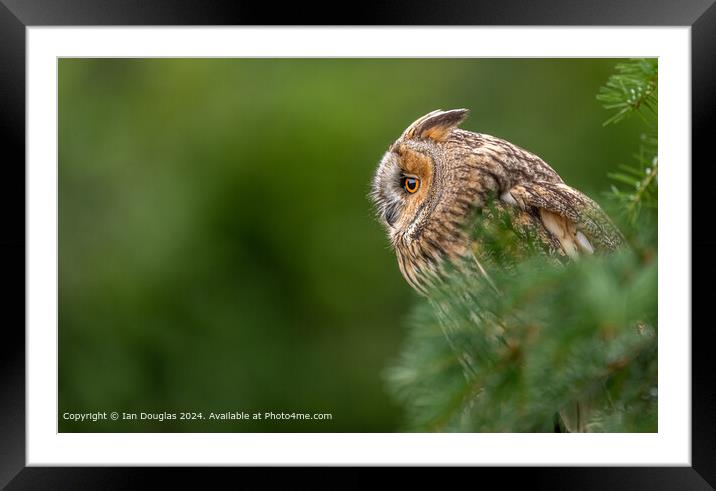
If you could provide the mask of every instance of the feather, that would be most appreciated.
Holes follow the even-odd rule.
[[[538,181],[529,183],[522,183],[509,189],[509,193],[523,210],[538,209],[545,228],[558,239],[565,253],[574,258],[580,252],[593,253],[597,250],[604,251],[612,251],[618,249],[624,242],[623,236],[599,205],[582,193],[563,183]]]
[[[554,236],[558,239],[563,250],[570,258],[574,258],[578,257],[578,246],[576,241],[574,224],[563,216],[551,212],[544,209],[539,209],[540,217],[545,228]]]
[[[577,243],[582,251],[586,252],[589,254],[594,254],[594,248],[586,237],[581,231],[577,231],[576,236]]]
[[[514,206],[518,206],[518,203],[510,193],[508,190],[507,192],[503,193],[500,198],[502,201],[506,203]]]

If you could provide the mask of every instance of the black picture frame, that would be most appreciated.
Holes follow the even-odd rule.
[[[234,1],[201,2],[194,0],[0,0],[0,137],[3,143],[2,190],[0,197],[3,212],[1,248],[5,312],[0,347],[0,489],[123,489],[140,484],[150,475],[161,474],[162,479],[169,479],[167,468],[50,468],[26,467],[25,426],[25,130],[25,28],[29,26],[196,25],[350,25],[520,25],[691,26],[692,54],[692,173],[698,169],[699,179],[692,178],[692,260],[698,265],[692,277],[692,312],[711,295],[710,281],[716,271],[716,239],[711,238],[709,175],[714,175],[710,129],[716,112],[716,7],[713,0],[670,1],[626,0],[555,0],[535,2],[515,0],[497,2],[462,0],[443,3],[425,1],[363,2],[330,8],[294,3],[277,8],[273,3]],[[496,473],[504,486],[526,478],[532,487],[556,489],[712,489],[716,486],[716,391],[712,378],[710,333],[713,329],[705,316],[701,323],[692,321],[692,467],[644,467],[524,468],[517,472],[513,469],[470,469],[481,477]],[[185,471],[173,473],[170,478],[191,484]],[[687,329],[691,326],[668,326],[677,329]]]

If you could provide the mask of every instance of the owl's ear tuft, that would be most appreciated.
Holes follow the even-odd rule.
[[[403,139],[411,139],[416,138],[431,139],[438,142],[446,140],[451,131],[455,128],[468,116],[469,109],[455,109],[450,111],[437,110],[427,114],[417,120],[408,127],[403,134]]]

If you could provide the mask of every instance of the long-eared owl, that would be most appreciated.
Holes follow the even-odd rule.
[[[445,262],[454,262],[474,254],[475,245],[466,225],[476,210],[495,204],[510,210],[517,225],[532,232],[550,254],[567,258],[617,249],[624,241],[622,235],[596,203],[584,194],[564,183],[558,174],[539,157],[503,139],[457,128],[469,113],[467,109],[435,110],[414,121],[389,148],[383,157],[374,176],[372,194],[379,218],[384,223],[391,243],[396,253],[400,270],[408,283],[420,293],[427,294],[427,285],[441,276]]]

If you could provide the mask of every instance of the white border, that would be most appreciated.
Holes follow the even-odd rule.
[[[198,464],[361,464],[606,465],[690,465],[690,328],[690,28],[222,28],[31,28],[27,29],[27,253],[27,465]],[[659,434],[199,434],[57,434],[57,180],[56,57],[106,57],[110,56],[147,57],[307,57],[602,57],[659,56],[660,207],[659,220]]]

